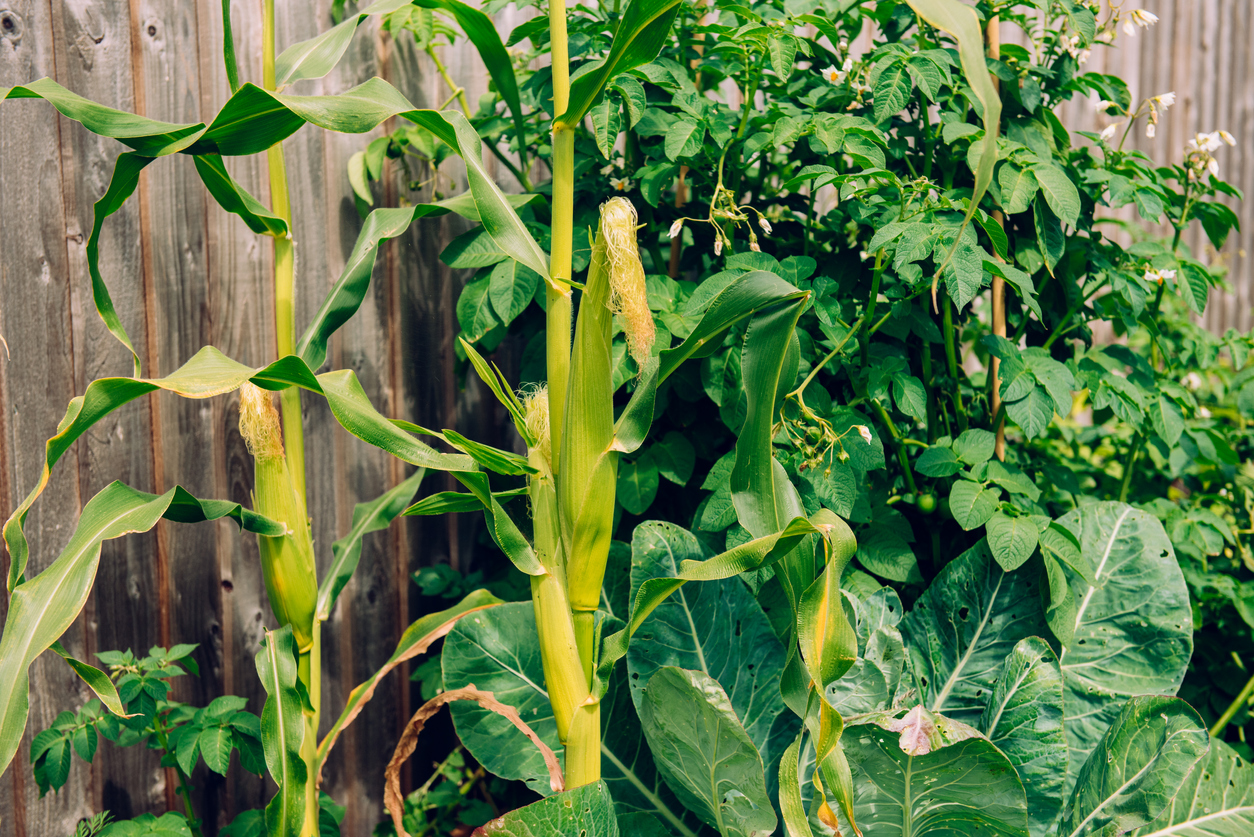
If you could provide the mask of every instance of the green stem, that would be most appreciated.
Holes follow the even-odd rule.
[[[953,306],[946,291],[941,291],[940,297],[943,308],[943,333],[947,367],[952,386],[952,396],[959,425],[962,431],[967,430],[967,421],[961,395],[961,387],[958,371],[958,364],[955,327],[953,316]]]
[[[1138,431],[1133,439],[1124,464],[1123,475],[1118,498],[1119,502],[1126,502],[1129,494],[1136,463],[1144,442],[1144,436]]]
[[[284,153],[280,141],[267,150],[272,211],[286,221],[289,231],[287,237],[276,237],[274,244],[274,299],[277,355],[281,358],[295,353],[296,334],[294,312],[295,258],[291,232],[292,218],[289,200]],[[299,498],[305,502],[304,441],[299,389],[294,386],[281,391],[280,400],[287,462]],[[263,0],[263,88],[272,91],[276,90],[274,0]]]
[[[817,375],[847,344],[853,336],[860,332],[860,327],[866,317],[859,318],[836,345],[822,360],[817,363],[799,386],[793,391],[789,393],[787,397],[795,397],[801,401],[805,389],[814,379]]]
[[[1247,704],[1254,692],[1254,676],[1251,676],[1241,691],[1215,723],[1209,730],[1210,736],[1218,736],[1227,726],[1235,715],[1243,705]]]
[[[938,417],[938,401],[935,389],[931,344],[929,340],[922,338],[921,361],[924,385],[927,391],[927,433],[929,443],[934,443],[939,435],[937,431],[939,422]]]
[[[173,767],[179,779],[180,784],[179,793],[184,802],[185,812],[189,827],[195,837],[201,837],[202,833],[195,815],[191,795],[190,779],[176,763]],[[157,715],[154,719],[154,730],[161,746],[164,751],[172,754],[168,741],[168,730],[161,716]]]
[[[1054,328],[1041,347],[1047,349],[1071,328],[1064,328],[1079,310],[1099,289],[1105,285],[1106,279],[1095,284],[1088,293],[1083,295],[1072,304],[1064,316]]]
[[[879,292],[884,265],[884,252],[882,247],[876,254],[871,286],[866,307],[866,312],[863,318],[864,328],[873,320],[878,301]],[[864,366],[868,366],[868,358],[870,338],[870,334],[864,331],[861,337],[861,350],[862,362]]]
[[[909,493],[917,496],[917,488],[915,479],[905,450],[905,446],[899,433],[884,407],[878,400],[872,399],[871,402],[882,422],[888,430],[895,447],[897,457],[906,481]]]

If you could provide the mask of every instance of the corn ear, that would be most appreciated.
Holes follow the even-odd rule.
[[[305,507],[295,489],[284,453],[279,417],[270,393],[246,382],[240,389],[240,430],[254,458],[254,509],[260,513],[287,525],[289,534],[275,537],[259,536],[258,541],[264,581],[272,609],[281,625],[291,625],[299,649],[304,653],[313,645],[313,627],[317,595],[317,582],[313,548]]]

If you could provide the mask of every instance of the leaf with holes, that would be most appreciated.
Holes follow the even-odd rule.
[[[1005,661],[977,726],[1008,758],[1023,782],[1027,796],[1030,832],[1035,837],[1046,837],[1064,803],[1064,786],[1068,761],[1068,749],[1063,727],[1063,680],[1057,657],[1047,643],[1038,636],[1019,641]]]
[[[1170,541],[1158,520],[1149,514],[1117,501],[1084,505],[1057,520],[1079,539],[1084,557],[1093,568],[1096,584],[1091,584],[1069,567],[1064,567],[1077,603],[1073,641],[1060,655],[1066,688],[1066,730],[1072,754],[1071,773],[1073,778],[1130,696],[1151,694],[1172,695],[1180,688],[1193,649],[1191,612],[1188,590]]]
[[[1047,630],[1039,598],[1039,574],[1030,566],[1011,573],[1004,572],[994,559],[984,540],[945,567],[899,625],[920,697],[931,710],[968,723],[977,723],[998,679],[1003,662],[1021,639],[1044,634]]]

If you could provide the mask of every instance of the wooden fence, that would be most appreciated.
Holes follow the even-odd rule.
[[[43,449],[71,399],[97,377],[131,374],[127,351],[104,330],[92,306],[84,254],[94,203],[104,192],[121,144],[95,136],[34,100],[5,103],[0,115],[0,328],[9,348],[0,362],[0,504],[5,517],[39,479]],[[188,157],[163,158],[144,172],[140,190],[104,227],[100,267],[149,376],[168,374],[206,344],[244,363],[259,366],[275,358],[269,244],[209,200]],[[175,679],[174,698],[202,705],[221,693],[242,694],[259,713],[263,700],[253,661],[264,625],[273,625],[261,583],[254,538],[239,535],[232,524],[172,525],[162,522],[155,532],[106,543],[92,597],[64,644],[88,661],[97,650],[197,642],[201,677]],[[47,76],[90,99],[168,122],[211,119],[229,95],[221,53],[220,3],[208,0],[0,0],[0,88]],[[460,389],[453,375],[454,305],[462,279],[437,262],[442,243],[466,227],[454,217],[422,221],[384,251],[363,309],[330,344],[330,366],[354,369],[378,409],[434,427],[467,426],[472,436],[496,437],[500,416]],[[27,524],[33,574],[51,563],[67,539],[83,503],[114,479],[155,492],[180,483],[198,496],[248,501],[252,462],[238,434],[235,397],[191,401],[165,396],[134,401],[99,424],[63,459]],[[327,627],[325,707],[341,707],[350,689],[386,660],[409,619],[413,566],[459,560],[467,545],[454,521],[413,522],[367,538],[362,564]],[[24,745],[0,784],[0,835],[23,837],[70,835],[81,816],[105,808],[124,816],[175,807],[174,781],[150,750],[102,745],[90,769],[76,759],[66,788],[40,800]],[[307,322],[342,267],[361,227],[345,174],[347,158],[367,140],[306,129],[286,142],[298,268],[297,323]],[[377,496],[404,476],[400,464],[342,432],[320,399],[305,399],[310,504],[320,565],[330,560],[329,544],[348,528],[354,503]],[[325,788],[348,807],[344,834],[368,835],[381,817],[382,771],[410,709],[406,671],[395,672],[343,738],[328,766]],[[425,55],[367,25],[339,69],[324,81],[301,83],[295,92],[336,94],[377,74],[393,82],[418,106],[437,107],[448,97]],[[49,653],[33,665],[29,736],[92,697],[62,661]],[[227,780],[198,770],[196,800],[214,831],[237,811],[264,804],[266,783],[235,768]],[[277,3],[280,46],[311,37],[330,25],[330,1]],[[234,0],[235,37],[246,79],[260,79],[260,0]],[[474,50],[448,50],[446,62],[473,102],[487,85]],[[265,201],[268,191],[261,157],[227,161],[236,178]],[[400,178],[392,177],[383,200],[396,205]],[[450,487],[440,474],[428,480],[438,490]]]
[[[104,329],[92,308],[84,255],[94,202],[105,191],[120,145],[93,136],[40,101],[20,101],[0,109],[0,331],[9,346],[0,364],[0,510],[6,515],[39,478],[43,448],[71,399],[96,377],[130,374],[128,354]],[[105,224],[101,264],[121,317],[152,375],[167,374],[208,343],[246,364],[261,365],[274,356],[269,244],[208,199],[188,158],[163,159],[144,172],[138,195]],[[259,712],[263,698],[252,664],[263,626],[270,625],[253,543],[227,523],[181,526],[161,523],[155,532],[105,544],[98,580],[84,615],[64,638],[69,650],[89,660],[96,650],[195,642],[202,677],[176,679],[174,697],[202,705],[221,693],[243,694]],[[46,76],[93,100],[167,121],[192,122],[212,116],[227,98],[217,0],[0,0],[0,88]],[[462,279],[439,264],[437,254],[462,221],[426,219],[385,250],[362,312],[331,342],[330,365],[353,368],[379,409],[430,426],[456,426],[481,439],[501,436],[504,418],[472,387],[462,391],[453,374],[454,305]],[[67,539],[83,502],[115,478],[152,492],[180,483],[197,495],[246,502],[252,463],[237,432],[234,397],[189,402],[167,396],[141,399],[111,415],[66,455],[28,521],[32,574],[48,565]],[[1254,5],[1247,0],[1139,0],[1162,19],[1158,26],[1096,53],[1087,68],[1125,76],[1137,97],[1175,90],[1178,100],[1152,141],[1138,133],[1134,142],[1158,158],[1176,161],[1193,131],[1226,128],[1240,144],[1219,154],[1225,176],[1254,194]],[[413,521],[367,539],[361,567],[328,625],[326,706],[341,706],[350,689],[384,661],[411,614],[409,572],[415,565],[466,560],[474,521]],[[125,816],[173,807],[175,787],[150,751],[102,746],[91,769],[76,761],[63,791],[40,799],[29,771],[25,744],[0,784],[0,836],[69,835],[81,816],[106,808]],[[298,322],[308,322],[325,288],[336,278],[360,228],[344,166],[364,140],[305,129],[286,142],[298,256]],[[320,400],[305,400],[311,508],[320,563],[351,520],[353,503],[376,496],[404,476],[399,464],[341,432]],[[368,835],[381,815],[382,767],[411,708],[405,670],[393,675],[342,740],[326,774],[326,789],[348,807],[345,835]],[[339,70],[323,81],[301,83],[297,92],[337,93],[376,74],[394,83],[418,106],[439,106],[448,96],[424,55],[367,25]],[[1211,328],[1250,328],[1252,203],[1240,207],[1244,230],[1217,256],[1191,237],[1195,252],[1230,263],[1233,292],[1212,302],[1204,320]],[[62,661],[47,654],[32,666],[31,732],[91,697]],[[198,770],[197,801],[213,829],[267,798],[266,785],[234,768],[226,780]],[[278,4],[281,45],[307,38],[329,25],[330,0]],[[259,79],[260,0],[234,0],[235,37],[247,78]],[[473,102],[487,83],[472,49],[445,50],[446,62]],[[230,160],[234,176],[264,200],[267,190],[262,161]],[[1068,112],[1068,126],[1098,130],[1107,124],[1082,102]],[[406,188],[391,176],[381,197],[393,206]],[[428,485],[445,489],[446,477],[434,476]]]

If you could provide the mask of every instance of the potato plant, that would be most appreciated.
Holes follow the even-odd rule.
[[[1219,737],[1243,708],[1240,697],[1210,726],[1179,696],[1194,651],[1193,595],[1244,602],[1239,574],[1208,576],[1206,560],[1242,548],[1239,510],[1170,495],[1165,480],[1250,501],[1237,469],[1245,422],[1220,419],[1194,392],[1247,409],[1249,337],[1207,338],[1176,310],[1200,311],[1220,276],[1181,246],[1182,231],[1197,220],[1218,248],[1237,218],[1216,196],[1237,194],[1217,176],[1226,131],[1197,135],[1179,165],[1156,166],[1120,139],[1169,117],[1170,91],[1134,104],[1121,80],[1082,71],[1089,51],[1154,22],[1145,11],[1062,0],[963,3],[959,0],[681,5],[677,0],[550,8],[507,38],[532,50],[512,58],[484,12],[454,0],[379,0],[277,56],[269,25],[263,85],[243,84],[209,125],[168,125],[98,107],[43,79],[0,97],[40,97],[92,130],[127,143],[88,246],[97,312],[127,346],[93,253],[100,226],[133,190],[140,169],[169,153],[189,153],[214,198],[274,240],[279,359],[257,370],[207,349],[169,378],[94,381],[49,442],[45,478],[67,446],[113,407],[156,390],[204,398],[241,388],[241,430],[255,459],[254,511],[173,490],[158,498],[115,483],[87,504],[67,551],[45,572],[27,580],[22,522],[43,481],[8,521],[10,611],[0,639],[0,768],[11,762],[27,718],[26,666],[47,648],[60,652],[101,698],[37,737],[36,776],[54,786],[73,750],[137,717],[175,763],[259,744],[278,795],[231,825],[231,834],[312,835],[337,826],[317,780],[335,742],[391,669],[442,639],[440,690],[410,719],[388,768],[387,802],[397,835],[424,822],[402,794],[399,774],[431,716],[449,703],[463,746],[482,767],[544,797],[483,826],[485,834],[708,835],[1242,835],[1254,827],[1250,765]],[[188,522],[230,515],[259,537],[267,592],[279,623],[256,661],[269,697],[256,728],[228,701],[197,710],[163,706],[119,664],[158,682],[173,652],[106,657],[112,676],[67,656],[56,640],[81,609],[104,539],[151,527],[162,517]],[[457,305],[465,360],[511,416],[524,455],[377,414],[349,371],[322,372],[328,338],[361,304],[377,246],[420,217],[451,210],[480,223],[443,253],[450,266],[481,268]],[[357,564],[361,538],[399,515],[482,511],[489,540],[529,582],[531,602],[503,603],[484,589],[413,623],[389,663],[355,690],[320,743],[321,625]],[[349,176],[365,211],[385,158],[465,162],[467,194],[367,213],[347,270],[299,338],[291,318],[292,268],[281,141],[302,125],[362,133],[397,115],[409,124],[355,156]],[[316,578],[305,512],[298,388],[324,397],[347,430],[413,465],[451,472],[466,488],[411,502],[423,471],[359,510],[324,579]],[[329,72],[369,16],[426,48],[460,30],[484,58],[496,90],[475,110],[420,111],[378,78],[340,96],[293,97],[282,86]],[[1125,205],[1175,228],[1173,240],[1120,245],[1100,232],[1102,208]],[[274,202],[268,209],[230,180],[221,156],[267,152]],[[1079,145],[1054,112],[1076,94],[1093,95],[1114,126]],[[191,803],[182,814],[103,826],[105,833],[196,833]],[[522,380],[507,379],[490,356],[512,330],[527,347]],[[482,142],[535,194],[505,196],[482,167]],[[1222,371],[1192,387],[1182,379],[1197,359]],[[870,22],[876,34],[869,53],[853,55],[848,44]],[[1027,48],[1001,42],[1009,22],[1027,35]],[[1096,343],[1097,322],[1127,340]]]

